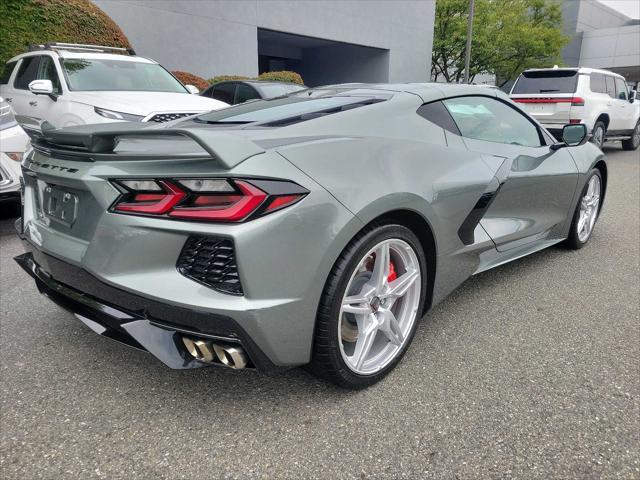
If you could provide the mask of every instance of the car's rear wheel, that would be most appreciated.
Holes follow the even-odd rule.
[[[630,138],[621,142],[623,150],[637,150],[640,145],[640,119],[636,125],[634,129]]]
[[[600,203],[602,192],[602,177],[599,169],[592,169],[590,173],[587,181],[583,189],[582,194],[575,211],[569,235],[566,241],[566,245],[571,248],[576,249],[582,248],[591,238],[600,210]]]
[[[604,123],[601,120],[595,123],[592,131],[591,142],[600,148],[603,146],[606,132],[606,128]]]
[[[358,235],[347,247],[337,261],[326,283],[318,311],[311,368],[315,373],[343,387],[356,389],[368,386],[383,378],[399,361],[406,351],[413,337],[424,304],[427,269],[424,252],[417,237],[403,225],[383,224],[370,227]]]

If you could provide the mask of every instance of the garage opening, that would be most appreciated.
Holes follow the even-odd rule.
[[[291,70],[300,74],[308,87],[338,83],[361,82],[389,82],[389,50],[281,32],[263,29],[258,29],[258,64],[260,73],[283,70]]]

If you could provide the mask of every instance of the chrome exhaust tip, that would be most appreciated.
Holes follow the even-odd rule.
[[[242,369],[246,367],[248,362],[247,355],[241,347],[215,344],[210,341],[199,339],[194,339],[187,337],[182,337],[182,341],[189,354],[194,358],[205,363],[217,363],[216,360],[223,365],[235,369]]]
[[[247,357],[245,353],[241,348],[225,346],[213,345],[213,348],[219,360],[224,365],[234,369],[242,369],[246,367],[247,363]]]

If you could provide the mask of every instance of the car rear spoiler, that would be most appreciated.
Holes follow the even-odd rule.
[[[51,154],[61,154],[67,157],[82,157],[95,160],[138,160],[154,158],[172,158],[171,152],[165,152],[161,155],[149,153],[140,150],[139,146],[133,151],[122,150],[115,151],[120,142],[127,139],[146,140],[174,138],[179,139],[189,138],[202,149],[210,157],[220,163],[223,168],[230,169],[252,156],[263,153],[264,149],[242,136],[214,131],[206,128],[164,128],[133,123],[116,123],[82,126],[57,129],[46,123],[41,126],[42,134],[40,138],[35,139],[34,148],[42,147]],[[192,157],[202,158],[203,151],[196,151],[188,155],[179,154],[174,156],[179,158]]]

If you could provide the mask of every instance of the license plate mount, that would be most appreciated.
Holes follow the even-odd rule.
[[[42,209],[46,216],[52,220],[61,223],[70,228],[76,220],[78,209],[78,197],[73,193],[65,190],[56,186],[46,185],[43,192],[42,205]]]

